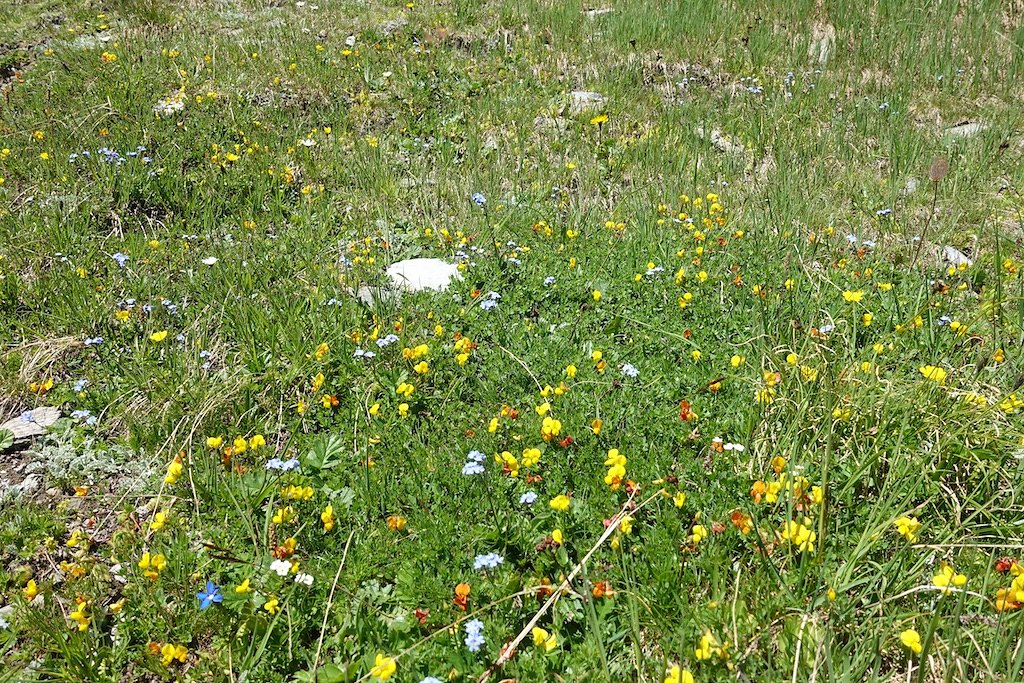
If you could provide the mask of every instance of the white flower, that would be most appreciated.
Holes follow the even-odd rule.
[[[201,261],[204,265],[211,266],[215,265],[218,261],[218,257],[211,256],[205,258]]]
[[[178,92],[162,100],[158,101],[154,107],[154,111],[159,116],[167,116],[182,111],[185,106],[185,91],[178,91]]]
[[[302,584],[308,587],[312,585],[313,581],[313,576],[305,573],[300,573],[295,576],[294,582]]]
[[[270,570],[282,577],[287,576],[291,569],[291,563],[284,560],[274,560],[270,566]]]

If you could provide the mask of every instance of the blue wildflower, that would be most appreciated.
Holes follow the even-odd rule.
[[[476,652],[486,643],[482,633],[484,625],[479,619],[474,619],[466,623],[466,631],[465,644],[471,652]]]
[[[204,591],[197,593],[197,597],[200,601],[200,609],[205,610],[215,603],[221,603],[223,599],[223,595],[220,587],[216,586],[212,581],[207,581]]]
[[[483,465],[477,462],[467,461],[464,465],[461,471],[463,475],[473,476],[476,475],[483,474],[485,470]]]
[[[494,569],[504,562],[504,558],[501,556],[494,552],[476,556],[474,562],[474,570],[487,569]]]

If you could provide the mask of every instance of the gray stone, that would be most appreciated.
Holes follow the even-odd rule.
[[[709,134],[703,127],[699,127],[694,131],[697,136],[702,139],[707,139],[714,148],[722,153],[744,155],[746,150],[742,144],[734,142],[726,136],[717,128],[711,130]]]
[[[569,106],[569,116],[576,116],[584,112],[601,110],[605,106],[606,98],[599,93],[590,91],[574,91],[569,94],[570,99]]]
[[[830,24],[816,24],[812,29],[811,39],[808,48],[808,59],[822,65],[827,64],[836,40],[836,32],[834,27]]]
[[[947,129],[947,133],[956,137],[966,138],[971,137],[987,129],[987,125],[979,122],[963,121]]]
[[[20,415],[0,425],[0,430],[7,430],[14,434],[15,445],[45,434],[47,428],[53,425],[61,416],[61,412],[58,408],[47,406],[42,406],[25,412],[31,416],[31,421],[26,421]]]
[[[31,494],[40,489],[43,481],[42,474],[31,474],[18,484],[9,488],[15,497]]]

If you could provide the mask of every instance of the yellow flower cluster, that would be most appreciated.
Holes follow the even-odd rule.
[[[281,496],[286,499],[291,500],[297,500],[306,501],[311,499],[314,494],[314,489],[310,486],[305,486],[287,485],[281,489]]]
[[[789,520],[784,524],[779,536],[783,541],[787,541],[801,551],[813,553],[816,534],[810,527],[811,521],[805,518],[802,523],[794,520]]]
[[[608,468],[604,481],[612,490],[617,490],[621,484],[626,475],[625,465],[627,464],[627,460],[625,456],[620,453],[618,449],[612,448],[608,452],[604,465]]]

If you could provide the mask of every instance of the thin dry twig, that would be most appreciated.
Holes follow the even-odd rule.
[[[635,490],[623,505],[620,510],[609,522],[604,532],[597,541],[580,561],[565,578],[558,589],[554,591],[544,604],[511,642],[503,647],[497,660],[477,679],[477,683],[485,683],[490,677],[492,672],[503,666],[514,654],[519,644],[523,641],[540,619],[557,601],[590,558],[617,529],[621,520],[632,512],[643,507],[661,493],[655,492],[634,509],[631,504],[636,494]]]
[[[315,677],[321,654],[329,614],[332,606],[335,593],[341,573],[345,565],[349,548],[355,533],[355,528],[350,533],[345,545],[342,557],[332,584],[327,603],[325,609],[313,664],[310,670]]]

